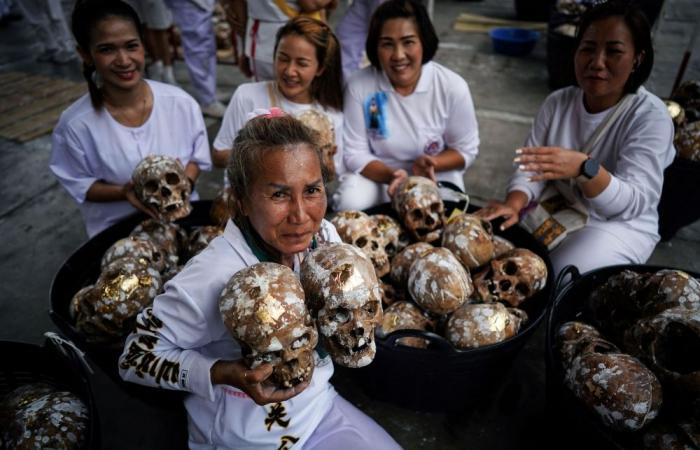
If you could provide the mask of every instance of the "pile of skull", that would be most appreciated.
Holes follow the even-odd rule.
[[[676,132],[675,135],[674,143],[680,157],[696,161],[700,161],[700,81],[696,80],[692,80],[682,83],[674,92],[670,101],[665,102],[669,112],[673,120]]]
[[[123,338],[134,328],[136,316],[141,310],[150,305],[166,281],[173,277],[187,260],[206,247],[210,240],[222,233],[222,228],[217,226],[206,226],[193,229],[189,236],[184,229],[172,221],[188,216],[192,209],[189,198],[191,188],[182,166],[177,160],[164,156],[147,156],[133,171],[134,190],[140,201],[158,213],[158,220],[150,219],[144,221],[134,229],[128,237],[118,240],[104,254],[101,261],[101,272],[95,283],[79,290],[70,301],[69,311],[76,328],[88,342],[110,344],[118,347],[123,344]]]
[[[615,430],[629,432],[645,430],[632,436],[642,441],[647,449],[700,448],[700,282],[682,271],[669,270],[640,274],[627,269],[609,278],[591,293],[583,315],[590,316],[592,325],[578,321],[564,323],[558,330],[555,345],[565,373],[564,383],[590,410],[597,414],[605,425]],[[669,405],[662,410],[662,403]]]
[[[357,247],[372,261],[377,277],[381,279],[382,299],[385,305],[384,318],[377,334],[383,337],[397,330],[438,331],[457,348],[468,349],[500,342],[515,335],[527,320],[527,314],[517,306],[545,287],[547,276],[546,262],[530,250],[514,247],[512,243],[493,234],[490,224],[473,215],[463,213],[446,220],[445,209],[436,184],[427,178],[412,176],[403,181],[397,188],[392,204],[403,225],[387,215],[369,215],[360,211],[347,211],[337,214],[332,221],[343,241]],[[430,343],[421,337],[402,337],[397,343],[426,349]]]

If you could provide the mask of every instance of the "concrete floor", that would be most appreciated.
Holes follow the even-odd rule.
[[[76,206],[46,169],[51,145],[49,135],[24,144],[0,139],[0,232],[3,239],[0,256],[0,339],[41,344],[43,332],[56,329],[47,313],[49,306],[48,293],[52,278],[64,261],[86,238]],[[504,0],[486,0],[479,2],[437,1],[435,8],[435,23],[442,42],[436,60],[461,74],[469,83],[477,111],[481,140],[480,156],[465,176],[467,190],[476,203],[503,195],[513,150],[523,142],[537,109],[547,94],[546,44],[544,36],[530,55],[521,59],[494,54],[487,35],[453,32],[452,23],[461,11],[511,19],[515,16],[512,2]],[[490,396],[491,401],[467,412],[455,414],[417,412],[374,400],[365,395],[345,372],[339,373],[334,382],[340,392],[379,422],[404,447],[410,449],[476,448],[480,449],[541,448],[545,446],[549,419],[545,411],[544,330],[541,326],[516,359],[506,382]],[[171,401],[159,402],[116,383],[98,368],[92,380],[101,419],[103,449],[170,449],[185,447],[185,426],[182,411]],[[662,97],[668,94],[683,52],[700,15],[694,0],[667,0],[655,37],[657,64],[646,88]],[[0,27],[0,71],[19,70],[81,80],[78,67],[35,63],[32,58],[32,37],[24,21]],[[684,228],[672,241],[658,245],[650,263],[700,272],[700,223]],[[220,65],[217,69],[221,99],[228,99],[236,86],[245,81],[235,67]],[[202,175],[198,186],[204,198],[211,198],[219,187],[222,176],[220,170]],[[696,48],[684,78],[700,80],[700,48]],[[189,90],[186,69],[181,61],[176,67],[178,80]],[[218,122],[208,122],[211,140],[218,129]]]

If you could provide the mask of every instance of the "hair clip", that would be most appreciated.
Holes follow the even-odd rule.
[[[272,118],[283,117],[287,115],[281,108],[277,107],[272,107],[268,109],[262,108],[256,108],[251,112],[247,114],[247,121],[255,118],[260,117],[268,119]]]

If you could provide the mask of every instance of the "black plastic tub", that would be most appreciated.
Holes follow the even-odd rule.
[[[678,157],[676,157],[672,163],[665,171],[663,189],[658,207],[659,219],[659,233],[663,241],[670,240],[683,227],[700,220],[700,202],[694,199],[696,194],[700,189],[700,162]]]
[[[554,279],[547,249],[524,230],[516,226],[502,232],[494,225],[495,233],[513,242],[514,246],[530,249],[545,260],[548,270],[547,287],[523,303],[520,308],[527,312],[529,320],[524,324],[517,335],[503,342],[475,349],[462,350],[454,348],[445,338],[433,333],[410,330],[398,330],[383,338],[376,336],[377,352],[374,361],[364,368],[346,372],[356,377],[367,394],[374,399],[382,400],[407,408],[416,410],[457,412],[471,410],[482,405],[503,383],[508,375],[513,361],[544,317]],[[426,350],[398,345],[395,340],[405,336],[420,336],[432,342]],[[388,203],[365,211],[369,214],[386,214],[397,218]],[[456,203],[445,201],[448,214],[456,207]]]
[[[45,383],[55,387],[60,390],[67,390],[78,396],[87,407],[89,419],[84,449],[101,449],[100,423],[87,369],[73,348],[64,343],[56,343],[48,339],[43,346],[11,341],[0,341],[0,352],[3,356],[0,365],[0,398],[17,388],[24,385],[34,383]]]
[[[586,448],[628,450],[636,450],[642,448],[641,439],[642,433],[623,433],[612,430],[604,426],[596,415],[588,411],[563,383],[564,375],[563,365],[554,348],[556,332],[560,325],[568,321],[577,320],[592,323],[585,308],[590,293],[607,281],[609,277],[618,274],[624,270],[629,270],[640,273],[650,273],[669,268],[649,265],[617,265],[594,270],[581,275],[573,265],[563,269],[554,286],[554,297],[547,311],[545,348],[546,368],[547,408],[554,423],[551,430],[558,431],[559,441],[567,443],[568,448]],[[699,274],[680,268],[695,278],[700,278]]]
[[[123,382],[118,373],[117,362],[122,350],[120,346],[99,344],[87,342],[84,337],[75,327],[69,313],[69,305],[74,294],[83,287],[94,283],[100,274],[100,262],[105,251],[116,241],[129,235],[134,228],[146,218],[145,214],[139,213],[128,217],[101,232],[83,244],[67,258],[54,277],[50,290],[50,316],[61,332],[88,354],[90,358],[111,378],[127,390],[139,396],[147,395],[157,397],[161,400],[167,402],[173,397],[179,400],[179,393],[172,391],[163,391]],[[210,224],[209,212],[212,201],[197,201],[192,203],[193,209],[190,215],[176,222],[188,231],[192,227]]]

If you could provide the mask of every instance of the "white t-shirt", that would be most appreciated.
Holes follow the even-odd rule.
[[[588,226],[603,228],[619,237],[630,237],[630,233],[635,231],[658,242],[658,218],[657,207],[662,190],[664,169],[672,162],[675,154],[673,143],[674,128],[663,101],[640,86],[626,112],[615,120],[590,153],[612,176],[611,182],[605,190],[594,198],[587,199],[578,192],[578,197],[589,210]],[[567,87],[549,95],[539,111],[525,146],[553,146],[580,150],[611,110],[591,114],[586,111],[583,102],[583,91],[577,87]],[[545,186],[545,182],[528,182],[529,173],[516,171],[509,183],[508,192],[516,190],[526,193],[529,199],[538,198]]]
[[[454,72],[434,62],[423,64],[420,78],[414,92],[406,97],[397,93],[384,73],[370,66],[352,75],[346,86],[344,106],[344,162],[348,171],[359,173],[373,160],[378,160],[395,169],[403,168],[410,173],[413,162],[419,156],[425,154],[434,155],[447,148],[455,149],[463,155],[466,169],[473,162],[478,153],[479,137],[475,111],[467,82]],[[451,182],[464,189],[463,173],[465,169],[436,173],[437,179]]]
[[[151,154],[166,155],[178,158],[184,166],[193,161],[203,170],[210,170],[211,164],[207,134],[202,115],[198,105],[192,97],[181,89],[170,85],[148,80],[153,96],[153,109],[147,121],[141,127],[127,127],[117,122],[106,109],[94,110],[89,95],[84,95],[63,112],[52,136],[52,151],[49,167],[69,194],[78,202],[88,236],[92,236],[136,211],[134,207],[126,201],[110,202],[92,202],[86,200],[86,193],[95,181],[103,181],[110,184],[123,185],[131,179],[133,170],[144,157]],[[194,192],[191,199],[196,200],[199,196]]]
[[[165,292],[156,297],[152,308],[141,313],[137,319],[138,327],[127,339],[120,361],[120,374],[126,380],[145,385],[190,392],[184,401],[188,413],[190,448],[205,449],[258,449],[281,448],[286,441],[288,447],[301,448],[327,412],[336,393],[328,381],[333,373],[333,365],[329,355],[322,359],[316,354],[316,365],[310,385],[298,395],[286,401],[273,405],[259,406],[241,390],[227,385],[211,385],[210,369],[217,360],[236,360],[241,358],[241,348],[224,326],[219,309],[219,296],[233,274],[244,268],[259,262],[236,225],[229,221],[223,235],[214,239],[208,247],[188,262],[183,270],[165,285]],[[340,242],[339,236],[331,223],[323,219],[317,242]],[[309,251],[296,255],[294,271],[298,274],[302,259]]]
[[[343,143],[342,139],[344,122],[342,112],[332,109],[325,108],[316,102],[309,104],[294,103],[286,99],[276,88],[273,81],[263,81],[254,83],[246,83],[239,86],[234,93],[228,105],[219,131],[213,143],[214,149],[218,151],[232,149],[234,140],[240,130],[248,120],[248,114],[252,112],[257,108],[269,109],[272,105],[268,86],[273,86],[276,106],[291,115],[296,116],[310,109],[327,114],[334,126],[337,149],[334,159],[337,176],[345,172],[343,161]]]

